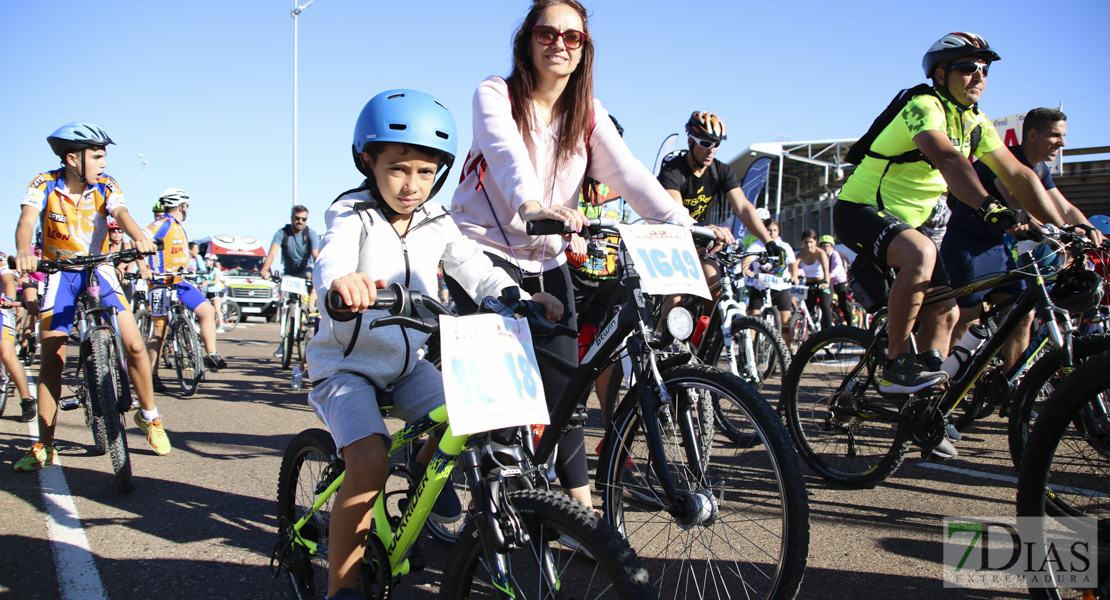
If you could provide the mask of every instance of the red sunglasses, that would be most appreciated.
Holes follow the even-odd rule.
[[[550,45],[554,43],[556,39],[561,37],[566,48],[573,50],[581,47],[586,39],[588,34],[578,30],[571,29],[561,32],[552,27],[544,25],[538,25],[533,28],[536,41],[542,45]]]

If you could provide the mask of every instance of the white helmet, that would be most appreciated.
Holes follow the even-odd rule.
[[[771,215],[769,211],[766,207],[758,207],[757,210],[757,217],[762,221],[767,221],[771,219]]]
[[[185,190],[178,188],[167,188],[158,199],[164,208],[170,208],[180,206],[189,202],[189,197]]]

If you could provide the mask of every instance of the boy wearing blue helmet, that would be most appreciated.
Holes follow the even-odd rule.
[[[390,327],[367,330],[365,324],[388,313],[377,311],[361,314],[376,300],[376,291],[393,282],[436,297],[438,263],[475,298],[496,295],[515,282],[492,264],[475,243],[462,235],[444,206],[426,202],[441,188],[455,157],[457,145],[455,123],[449,111],[435,98],[414,90],[391,90],[377,95],[365,105],[356,124],[352,149],[355,165],[367,178],[361,186],[340,195],[328,209],[315,274],[320,289],[338,293],[350,310],[339,312],[327,307],[327,292],[318,295],[321,318],[320,329],[307,348],[308,368],[315,382],[308,402],[328,428],[346,465],[346,476],[332,509],[329,536],[329,598],[362,598],[356,589],[374,499],[384,486],[388,473],[389,434],[376,402],[378,391],[389,387],[393,403],[391,415],[409,422],[444,404],[441,376],[432,364],[417,355],[428,336],[416,331]],[[431,518],[448,523],[462,517],[458,499],[445,487],[432,512]],[[532,298],[543,304],[553,322],[561,316],[562,304],[544,293]],[[415,460],[423,469],[438,450],[434,441],[422,447]]]

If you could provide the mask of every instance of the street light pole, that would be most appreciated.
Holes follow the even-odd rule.
[[[294,41],[293,74],[293,151],[292,156],[293,160],[292,167],[292,206],[297,205],[297,56],[298,52],[297,35],[297,17],[315,0],[309,0],[306,4],[298,6],[294,1],[294,7],[291,12],[294,22]]]
[[[141,168],[141,185],[140,208],[140,212],[136,215],[139,219],[143,213],[145,196],[145,165],[149,162],[141,152],[136,155],[142,159]]]

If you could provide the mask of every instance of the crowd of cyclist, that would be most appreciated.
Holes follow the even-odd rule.
[[[712,112],[695,111],[685,125],[687,148],[663,163],[657,178],[633,158],[616,123],[592,96],[593,49],[583,7],[573,0],[536,3],[515,39],[513,72],[481,82],[474,99],[474,139],[449,211],[428,201],[440,190],[458,154],[454,117],[436,99],[415,90],[392,90],[371,98],[356,121],[352,150],[363,183],[337,197],[325,213],[326,232],[318,238],[307,226],[308,209],[295,207],[291,224],[276,233],[262,272],[265,277],[280,248],[287,274],[301,274],[342,299],[347,309],[336,309],[320,298],[321,330],[308,345],[305,364],[314,384],[308,401],[334,438],[348,470],[332,516],[330,598],[354,597],[361,549],[357,532],[368,528],[370,501],[384,485],[387,431],[373,397],[388,388],[399,416],[424,414],[444,401],[441,381],[410,336],[358,326],[379,289],[392,282],[438,297],[440,263],[447,288],[461,313],[476,311],[475,299],[515,284],[546,308],[549,320],[595,332],[613,286],[606,260],[591,260],[580,235],[532,237],[525,233],[526,221],[561,220],[576,232],[620,194],[644,218],[693,226],[714,202],[726,202],[743,227],[740,241],[728,229],[713,225],[720,247],[737,243],[777,259],[744,265],[747,276],[769,271],[810,285],[807,301],[830,325],[834,292],[844,321],[850,325],[847,262],[829,232],[802,231],[800,253],[779,238],[781,225],[746,199],[735,172],[714,156],[727,135],[723,121]],[[1087,218],[1057,192],[1042,165],[1063,146],[1063,113],[1039,111],[1026,121],[1024,145],[1007,149],[978,105],[989,67],[1001,58],[979,35],[953,32],[936,41],[921,63],[932,90],[917,96],[875,137],[869,153],[847,181],[833,210],[835,234],[857,257],[852,274],[863,279],[867,264],[896,270],[889,296],[889,361],[879,383],[884,392],[911,393],[945,381],[939,366],[957,333],[977,317],[982,297],[920,310],[925,289],[1012,267],[1001,235],[1026,229],[1016,209],[1022,208],[1041,223],[1085,227],[1097,244],[1103,239]],[[16,235],[15,270],[0,270],[0,307],[15,307],[18,282],[29,299],[38,260],[102,252],[131,243],[150,260],[103,270],[104,302],[119,308],[119,327],[139,404],[135,420],[160,456],[172,449],[153,395],[163,389],[156,372],[164,320],[148,343],[139,333],[122,288],[124,270],[134,267],[153,284],[151,307],[161,306],[170,287],[198,317],[209,369],[227,367],[215,348],[220,311],[181,271],[210,272],[213,288],[220,284],[215,261],[190,251],[183,227],[190,197],[178,188],[160,196],[154,223],[144,229],[133,220],[116,181],[104,172],[108,134],[90,123],[70,123],[47,137],[63,166],[38,175],[27,190]],[[39,419],[39,439],[14,468],[26,472],[57,463],[52,437],[59,389],[79,272],[61,272],[46,278],[42,302],[26,301],[29,312],[39,311],[41,360],[36,407],[16,354],[13,316],[5,311],[0,357],[19,390],[23,420]],[[567,493],[591,507],[581,428],[564,434],[555,471]],[[941,252],[919,229],[943,195],[953,208]],[[788,344],[793,295],[784,289],[770,294]],[[536,341],[574,364],[581,355],[574,339]],[[544,372],[545,396],[555,402],[566,381]],[[458,519],[459,506],[446,501],[433,514],[444,520]],[[720,276],[710,253],[701,264],[711,286]],[[758,315],[764,294],[753,287],[748,309]],[[414,459],[425,465],[437,450],[430,444]],[[914,321],[920,322],[917,353],[911,352]],[[41,247],[31,242],[36,227],[42,230]],[[894,160],[917,149],[918,158]]]

